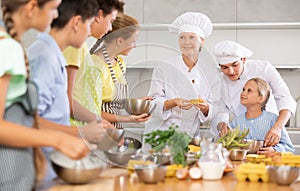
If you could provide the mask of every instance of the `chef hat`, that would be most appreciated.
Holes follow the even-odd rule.
[[[219,64],[226,64],[234,62],[242,58],[246,58],[252,56],[253,52],[252,51],[237,43],[233,41],[225,40],[227,41],[222,41],[216,44],[214,48],[214,53]]]
[[[201,13],[195,12],[186,12],[175,19],[175,21],[170,25],[169,30],[171,32],[179,34],[183,32],[191,32],[196,34],[203,38],[207,37],[211,34],[212,30],[212,23],[210,19],[205,15]]]

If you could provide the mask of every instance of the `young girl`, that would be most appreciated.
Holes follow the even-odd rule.
[[[253,78],[248,80],[244,86],[242,93],[240,95],[240,101],[247,109],[246,113],[240,115],[234,118],[230,125],[232,128],[249,129],[251,130],[246,138],[260,140],[264,140],[265,135],[274,124],[278,117],[276,114],[266,111],[265,108],[267,102],[270,94],[270,88],[267,82],[259,78]],[[294,147],[285,128],[281,132],[281,138],[278,144],[274,146],[260,148],[257,154],[262,154],[267,155],[271,154],[275,152],[294,152]]]
[[[120,111],[123,107],[123,99],[127,98],[127,84],[125,76],[126,68],[125,62],[120,55],[125,55],[126,57],[135,45],[138,35],[139,29],[139,25],[137,20],[125,14],[119,13],[116,19],[113,23],[112,30],[101,39],[97,41],[91,52],[95,65],[93,74],[86,72],[84,80],[89,82],[85,88],[91,88],[91,91],[80,98],[87,98],[93,91],[97,92],[99,96],[89,100],[90,104],[86,100],[82,99],[81,102],[91,105],[102,106],[102,111],[101,116],[105,119],[113,123],[116,128],[123,128],[121,122],[142,122],[148,120],[149,118],[148,114],[135,115],[125,116],[120,114]],[[95,83],[97,78],[102,81],[102,88]],[[79,95],[82,90],[75,87],[75,92]]]
[[[101,116],[101,104],[98,106],[93,106],[86,104],[78,103],[77,99],[78,100],[82,100],[78,93],[73,95],[74,83],[77,89],[82,89],[82,91],[90,91],[85,88],[85,83],[81,80],[79,82],[80,77],[76,78],[77,79],[75,82],[75,78],[80,67],[84,67],[80,71],[92,72],[94,71],[88,71],[89,65],[93,65],[93,61],[89,52],[88,47],[86,42],[78,49],[73,47],[69,47],[64,50],[63,53],[66,59],[68,66],[67,65],[68,81],[68,96],[70,103],[71,117],[72,115],[71,125],[82,125],[86,123],[90,122],[96,118],[96,116]],[[99,10],[94,22],[91,26],[91,36],[97,39],[99,39],[109,31],[112,29],[112,22],[116,19],[117,13],[123,11],[124,2],[117,0],[113,0],[109,1],[105,0],[97,0],[99,5]],[[94,97],[101,97],[101,93],[100,91],[95,91]],[[101,81],[94,82],[101,86]],[[93,108],[100,108],[100,111],[96,109]],[[100,95],[97,95],[97,92],[99,92]],[[82,73],[77,75],[83,75]]]
[[[15,190],[22,191],[29,191],[33,189],[37,176],[34,164],[33,147],[46,146],[54,147],[75,160],[88,155],[88,149],[84,142],[80,139],[57,131],[42,129],[35,129],[27,127],[4,120],[5,109],[14,103],[25,93],[27,88],[26,83],[27,74],[25,65],[24,54],[20,40],[23,33],[32,28],[43,31],[49,26],[53,19],[57,17],[57,8],[62,0],[2,0],[2,6],[4,22],[6,26],[6,30],[0,27],[0,87],[1,91],[0,98],[0,172],[0,191],[7,191]]]

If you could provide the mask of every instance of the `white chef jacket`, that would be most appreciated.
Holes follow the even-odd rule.
[[[173,124],[178,125],[180,131],[186,132],[192,137],[200,127],[200,123],[209,120],[217,113],[214,102],[217,98],[213,97],[212,92],[212,88],[216,87],[220,80],[218,76],[217,66],[215,63],[209,62],[207,55],[199,54],[198,62],[192,69],[190,72],[183,60],[181,55],[174,56],[156,65],[153,72],[152,79],[148,96],[154,96],[155,98],[153,102],[157,104],[156,108],[151,119],[145,124],[145,132],[148,133],[157,129],[166,130]],[[208,116],[206,118],[202,112],[194,107],[188,110],[183,110],[178,107],[171,108],[170,110],[164,111],[163,108],[164,102],[174,98],[194,99],[201,98],[206,99],[210,107]]]
[[[296,108],[296,103],[291,94],[287,85],[282,78],[276,68],[267,61],[253,60],[247,60],[244,65],[244,70],[239,80],[232,81],[221,72],[222,84],[222,99],[227,111],[227,114],[228,116],[230,111],[235,117],[239,115],[246,112],[246,107],[240,103],[240,94],[246,82],[252,78],[258,77],[266,81],[270,85],[271,91],[270,97],[268,102],[266,106],[266,110],[273,113],[278,114],[278,111],[285,109],[289,110],[294,116]],[[219,117],[218,121],[228,122],[228,121],[224,121],[224,117],[222,120]],[[213,133],[215,134],[218,132],[215,128]],[[228,120],[229,117],[225,118]],[[224,116],[224,113],[221,114]]]

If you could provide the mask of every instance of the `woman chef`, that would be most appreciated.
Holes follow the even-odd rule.
[[[186,132],[192,137],[200,127],[200,123],[209,120],[213,114],[214,109],[211,89],[211,85],[215,80],[210,80],[209,76],[217,77],[216,65],[211,58],[204,54],[201,50],[204,43],[204,39],[210,35],[212,31],[212,22],[206,15],[195,12],[188,12],[179,16],[170,26],[169,31],[174,32],[178,34],[178,41],[180,49],[180,54],[167,59],[162,63],[155,66],[153,73],[149,93],[148,95],[154,98],[153,102],[157,105],[152,117],[146,124],[145,131],[147,133],[157,129],[166,130],[173,124],[179,126],[179,130]]]
[[[295,113],[296,107],[296,103],[291,95],[288,87],[276,69],[268,61],[252,60],[247,60],[253,53],[248,49],[241,45],[233,41],[221,41],[214,46],[214,53],[222,71],[222,98],[227,110],[231,111],[236,116],[246,111],[246,109],[240,102],[240,93],[242,90],[245,83],[251,78],[258,77],[268,82],[271,88],[271,94],[265,110],[278,114],[279,111],[279,116],[274,126],[270,129],[265,138],[265,146],[271,146],[276,145],[279,141],[281,136],[281,132],[291,115]],[[218,129],[221,135],[225,134],[229,128],[225,125],[220,125],[223,123],[219,123]],[[222,121],[226,123],[228,121]]]

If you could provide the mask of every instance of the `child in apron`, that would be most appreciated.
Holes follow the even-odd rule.
[[[145,113],[140,115],[130,115],[128,116],[122,115],[120,110],[124,108],[124,99],[128,98],[128,85],[125,77],[126,65],[123,59],[118,55],[128,55],[131,49],[135,47],[135,43],[138,35],[139,29],[138,21],[135,19],[123,13],[119,13],[116,19],[113,23],[111,31],[101,39],[97,41],[93,47],[98,46],[91,53],[93,57],[95,65],[101,70],[102,88],[94,87],[98,89],[90,91],[101,91],[102,99],[102,117],[110,122],[117,128],[122,128],[122,122],[143,122],[149,119],[149,115]],[[92,80],[88,83],[94,83]]]

